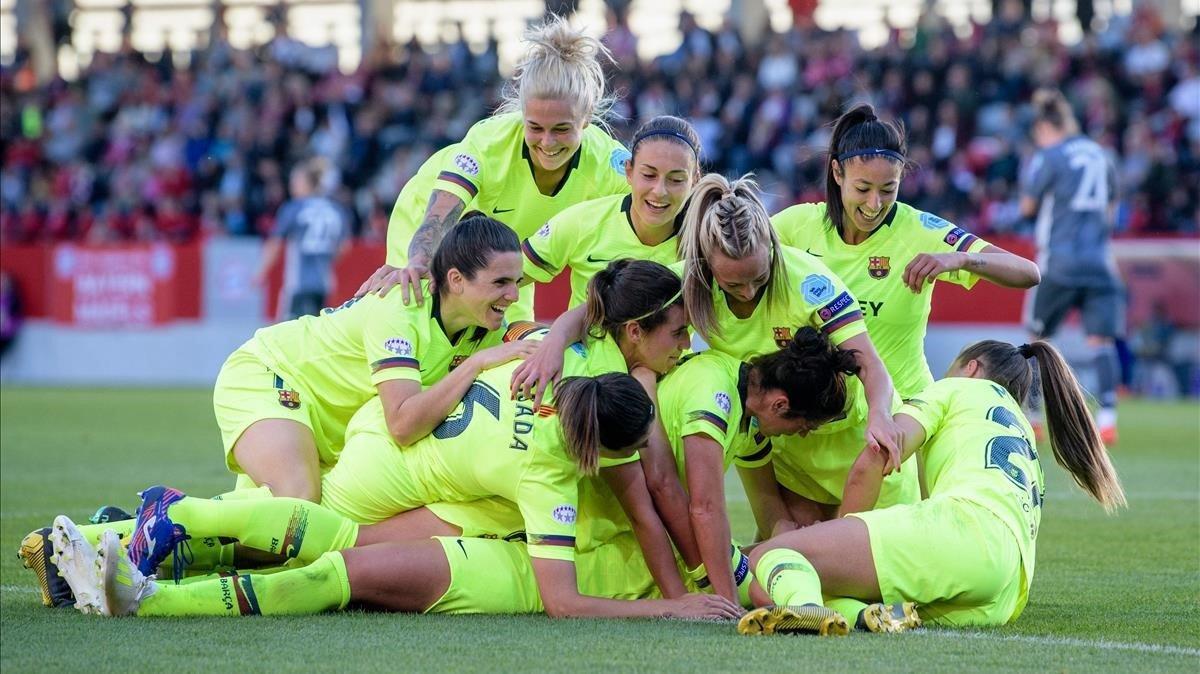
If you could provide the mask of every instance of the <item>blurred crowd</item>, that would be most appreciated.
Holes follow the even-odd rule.
[[[682,42],[675,52],[647,62],[637,58],[637,40],[619,9],[611,11],[605,42],[613,52],[614,133],[626,139],[639,121],[664,113],[686,116],[698,127],[707,169],[733,174],[755,171],[769,195],[771,209],[824,198],[824,156],[831,122],[848,103],[866,99],[907,126],[913,168],[901,188],[901,199],[983,234],[1029,232],[1016,207],[1020,171],[1033,149],[1027,133],[1029,94],[1039,85],[1063,86],[1086,131],[1112,152],[1121,184],[1117,231],[1134,235],[1196,233],[1200,224],[1200,49],[1196,34],[1169,30],[1151,7],[1143,6],[1069,47],[1061,42],[1054,22],[1030,20],[1021,0],[1008,0],[993,19],[960,36],[936,14],[924,15],[915,30],[893,30],[883,47],[865,51],[852,32],[822,32],[804,20],[749,47],[731,22],[713,33],[682,16]],[[462,137],[472,123],[492,111],[502,85],[495,43],[477,52],[461,41],[434,49],[377,42],[353,74],[339,72],[331,48],[310,48],[288,37],[280,19],[275,40],[253,51],[234,50],[218,20],[205,48],[176,63],[169,57],[153,61],[127,47],[116,53],[97,53],[76,80],[33,85],[23,54],[0,72],[0,128],[4,141],[0,170],[0,234],[5,242],[70,239],[97,242],[132,240],[188,241],[199,235],[260,236],[270,232],[276,211],[287,198],[287,173],[297,161],[320,155],[337,167],[324,187],[352,211],[359,236],[382,241],[392,202],[429,153]]]

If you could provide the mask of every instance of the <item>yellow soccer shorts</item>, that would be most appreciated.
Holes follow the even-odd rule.
[[[460,537],[435,537],[442,547],[450,569],[450,584],[446,592],[424,613],[463,614],[496,614],[539,613],[544,610],[525,543],[491,539]]]
[[[1002,625],[1016,619],[1028,598],[1019,546],[1012,533],[1000,518],[985,508],[972,502],[952,497],[935,497],[915,504],[901,505],[850,515],[864,521],[868,527],[871,549],[883,600],[888,603],[901,601],[916,602],[921,618],[933,624],[956,626]]]
[[[232,353],[222,366],[214,386],[213,401],[215,415],[221,434],[227,466],[233,473],[244,474],[232,453],[235,443],[250,426],[258,421],[269,419],[286,419],[302,424],[312,431],[318,451],[320,464],[324,469],[335,464],[343,441],[344,424],[323,414],[307,390],[295,387],[270,369],[255,353],[249,342]]]
[[[380,522],[397,514],[420,507],[428,500],[412,477],[406,454],[398,450],[389,436],[370,432],[360,432],[351,436],[342,452],[336,465],[322,476],[322,504],[361,524]]]
[[[524,529],[523,519],[516,505],[510,501],[499,497],[492,497],[461,503],[439,503],[429,504],[425,507],[441,520],[459,528],[463,537],[484,537],[505,539],[523,533]]]

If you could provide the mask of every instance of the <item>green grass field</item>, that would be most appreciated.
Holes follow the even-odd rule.
[[[5,389],[0,396],[0,667],[4,672],[91,671],[316,671],[386,669],[401,671],[747,671],[751,672],[836,671],[1200,671],[1200,409],[1194,404],[1155,405],[1134,401],[1123,406],[1120,449],[1114,455],[1132,506],[1117,517],[1107,517],[1056,466],[1046,465],[1049,489],[1039,541],[1037,575],[1027,610],[1016,624],[1000,629],[966,631],[928,630],[892,637],[857,635],[844,639],[739,637],[731,624],[642,621],[551,620],[541,616],[501,617],[410,616],[356,612],[301,618],[196,619],[105,619],[40,606],[32,573],[22,569],[15,553],[21,536],[63,512],[82,521],[101,503],[135,507],[134,492],[153,483],[167,483],[199,496],[223,492],[233,484],[220,459],[219,440],[208,391]],[[735,534],[746,537],[751,523],[744,499],[731,503]]]

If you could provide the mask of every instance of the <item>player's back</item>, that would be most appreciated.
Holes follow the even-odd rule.
[[[1039,250],[1039,265],[1047,276],[1059,282],[1074,285],[1097,285],[1108,282],[1113,269],[1109,245],[1112,229],[1108,209],[1116,194],[1115,169],[1102,147],[1086,136],[1076,136],[1039,152],[1031,163],[1026,180],[1025,194],[1040,200],[1036,224],[1036,233]]]
[[[290,201],[281,209],[279,235],[286,239],[285,285],[298,292],[319,291],[323,293],[327,288],[334,258],[341,244],[349,235],[348,215],[334,202],[323,196],[312,196]]]

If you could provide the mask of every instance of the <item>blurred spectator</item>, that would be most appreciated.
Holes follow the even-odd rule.
[[[11,276],[4,272],[0,272],[0,359],[6,354],[14,342],[19,332],[23,318],[18,290]]]
[[[1120,233],[1196,232],[1200,199],[1200,52],[1193,34],[1167,28],[1152,3],[1137,3],[1133,15],[1113,17],[1074,46],[1061,43],[1053,19],[1034,20],[1024,0],[995,0],[996,17],[962,35],[928,7],[913,30],[891,29],[886,45],[864,52],[850,31],[822,32],[810,21],[816,2],[790,0],[795,26],[749,47],[729,20],[714,34],[687,13],[680,15],[678,49],[651,61],[637,59],[637,38],[627,26],[629,2],[610,2],[606,43],[614,53],[611,87],[621,95],[613,128],[622,135],[657,113],[689,116],[700,132],[707,169],[728,173],[755,171],[779,201],[822,199],[820,159],[832,120],[850,103],[864,99],[908,126],[911,158],[919,165],[902,186],[905,202],[986,233],[1028,233],[1011,212],[1017,168],[1029,152],[1027,97],[1038,84],[1068,82],[1065,92],[1087,134],[1103,144],[1121,171]],[[324,156],[333,168],[327,192],[350,212],[354,232],[374,238],[401,187],[430,152],[462,137],[469,125],[492,111],[501,82],[494,39],[474,53],[459,35],[437,49],[377,39],[354,73],[340,73],[333,48],[312,48],[288,36],[286,15],[278,6],[269,12],[277,37],[253,52],[232,48],[220,13],[204,47],[184,59],[150,60],[126,44],[118,53],[97,53],[76,80],[35,85],[24,50],[0,72],[0,238],[7,243],[75,238],[89,241],[184,240],[199,235],[265,236],[286,196],[286,176],[303,157]]]

